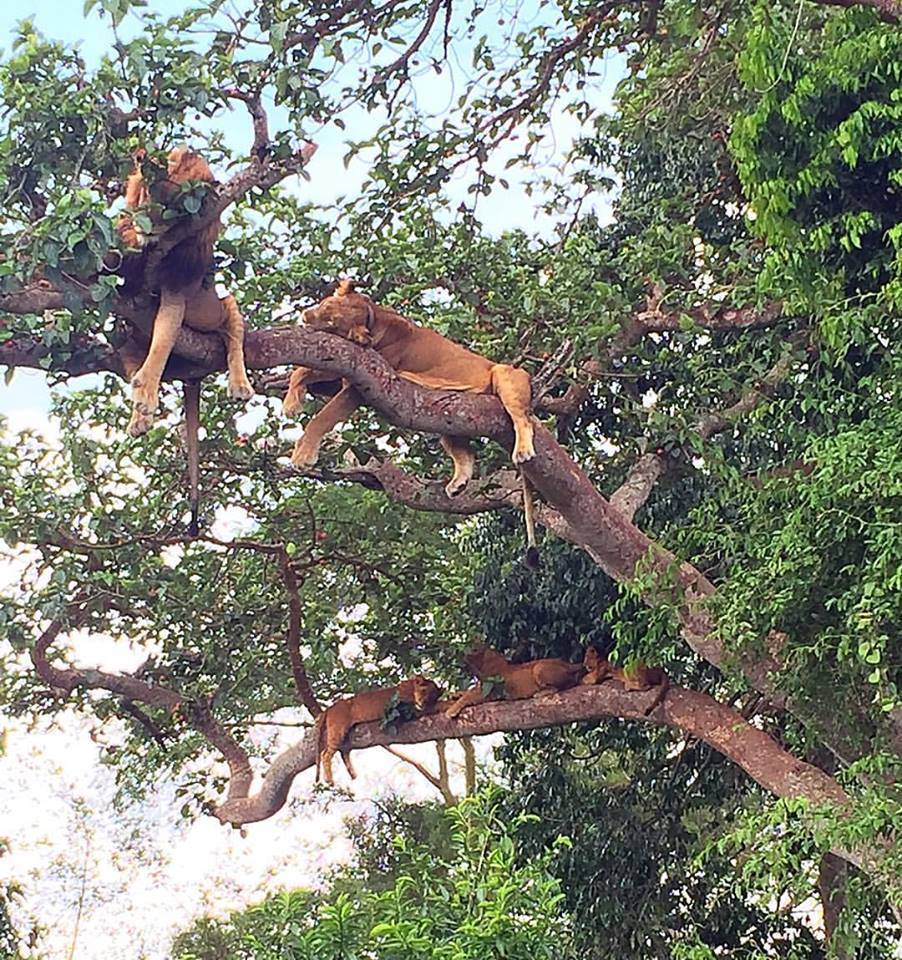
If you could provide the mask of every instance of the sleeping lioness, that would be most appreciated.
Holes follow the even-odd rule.
[[[409,704],[415,714],[420,715],[429,711],[441,697],[441,691],[435,683],[419,673],[394,686],[361,691],[353,696],[337,700],[318,717],[315,724],[317,744],[316,777],[318,781],[321,765],[325,782],[333,784],[332,758],[336,752],[340,752],[349,775],[354,779],[355,775],[350,759],[350,751],[344,742],[351,728],[356,724],[383,719],[387,708],[394,697],[398,703]]]
[[[355,291],[351,280],[340,281],[336,292],[316,306],[303,310],[302,321],[313,330],[331,333],[378,351],[403,379],[433,389],[492,394],[498,396],[511,418],[515,433],[512,461],[518,464],[534,458],[533,427],[530,413],[531,387],[528,372],[509,365],[497,364],[468,350],[431,329],[420,327],[394,311],[376,304],[368,297]],[[348,417],[362,402],[353,385],[343,380],[341,389],[310,421],[296,445],[291,460],[300,469],[317,462],[321,440],[335,425]],[[467,439],[443,435],[441,442],[454,461],[454,473],[445,490],[450,497],[458,494],[473,475],[475,457]],[[335,379],[330,375],[299,366],[292,373],[282,411],[290,416],[299,411],[307,385]]]

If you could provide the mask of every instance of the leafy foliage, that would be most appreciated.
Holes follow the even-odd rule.
[[[0,534],[23,570],[0,604],[4,640],[0,693],[9,714],[40,718],[76,708],[101,727],[124,709],[117,698],[76,693],[64,704],[38,684],[25,656],[39,626],[84,594],[87,630],[139,648],[142,677],[209,705],[221,721],[239,727],[296,703],[284,640],[290,602],[272,548],[285,552],[299,578],[303,657],[317,697],[327,699],[415,672],[460,681],[459,651],[477,635],[517,658],[554,654],[574,660],[589,642],[622,660],[663,664],[675,681],[733,701],[786,748],[845,778],[854,804],[847,819],[825,815],[818,831],[792,804],[777,804],[721,757],[678,734],[614,722],[505,738],[506,812],[531,812],[513,844],[492,801],[473,802],[454,815],[452,835],[413,818],[393,820],[360,859],[368,886],[343,878],[328,895],[292,892],[223,923],[207,921],[180,941],[184,957],[303,955],[467,956],[563,954],[572,928],[579,957],[822,957],[826,947],[810,916],[820,856],[828,846],[885,832],[897,814],[889,727],[900,708],[899,613],[898,322],[902,256],[899,30],[865,10],[782,3],[640,4],[439,5],[419,48],[424,4],[196,3],[165,19],[128,0],[85,4],[96,28],[116,27],[106,54],[95,61],[23,23],[0,69],[0,297],[40,277],[61,287],[66,309],[2,317],[0,344],[37,339],[50,351],[40,361],[54,382],[89,335],[102,345],[117,339],[115,280],[103,266],[115,238],[109,211],[137,145],[161,151],[182,138],[202,148],[224,179],[245,151],[228,112],[239,94],[260,93],[270,113],[269,157],[288,157],[308,135],[345,156],[349,196],[322,201],[316,183],[252,192],[230,211],[217,265],[254,327],[289,321],[339,275],[355,275],[376,299],[486,354],[547,376],[549,358],[569,343],[548,395],[560,400],[576,382],[583,401],[553,423],[574,459],[605,494],[617,490],[641,454],[657,455],[664,473],[636,516],[641,527],[713,580],[719,639],[735,656],[775,655],[777,682],[793,713],[763,704],[737,673],[722,674],[690,653],[666,610],[648,608],[585,554],[545,532],[540,572],[521,567],[519,522],[512,512],[462,520],[403,509],[380,492],[286,474],[278,462],[288,442],[274,399],[259,398],[244,418],[211,386],[204,390],[202,464],[205,539],[184,543],[185,475],[174,410],[141,442],[125,441],[125,392],[112,376],[55,391],[58,441],[36,431],[5,437],[0,452]],[[221,784],[204,773],[207,744],[167,710],[148,708],[106,752],[126,796],[141,796],[166,771],[180,777],[190,816],[218,795]],[[434,479],[446,469],[436,444],[360,414],[323,451],[327,468],[375,456]],[[856,956],[887,957],[895,928],[882,893],[853,876],[843,922]],[[495,218],[530,202],[548,230],[499,230]],[[542,162],[553,131],[579,129],[561,168]],[[478,469],[489,474],[507,456],[488,443]],[[661,329],[629,336],[639,317]],[[612,217],[598,197],[616,185]],[[560,833],[574,842],[551,853]]]
[[[298,891],[279,895],[221,922],[206,920],[177,938],[172,953],[177,960],[267,960],[288,956],[327,960],[346,960],[363,955],[375,958],[465,960],[494,956],[523,960],[571,956],[569,921],[561,907],[562,895],[557,882],[547,873],[551,855],[544,855],[522,866],[516,863],[515,835],[524,818],[502,820],[492,794],[471,797],[443,813],[451,836],[445,853],[397,836],[392,854],[398,866],[389,886],[369,889],[358,880],[350,887],[339,880],[334,891],[320,895]]]

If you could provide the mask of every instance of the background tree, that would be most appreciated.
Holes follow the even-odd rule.
[[[266,780],[252,784],[247,729],[258,717],[298,701],[312,713],[336,694],[419,670],[459,682],[459,651],[479,633],[510,654],[576,654],[591,641],[623,660],[663,663],[679,685],[644,727],[644,698],[608,684],[533,703],[484,705],[455,722],[431,717],[396,732],[358,730],[356,744],[589,725],[511,736],[504,747],[511,810],[535,809],[525,850],[539,857],[559,832],[575,837],[572,852],[556,863],[583,955],[712,957],[719,947],[758,956],[823,956],[809,913],[819,897],[833,955],[887,956],[899,926],[899,644],[898,315],[902,275],[899,7],[885,0],[850,5],[546,4],[512,11],[502,4],[202,4],[169,21],[111,0],[95,5],[120,38],[98,66],[24,26],[0,73],[4,112],[0,180],[4,192],[0,354],[9,366],[41,366],[51,380],[100,373],[85,390],[57,392],[60,444],[35,434],[10,440],[1,457],[2,537],[34,560],[0,612],[10,644],[2,681],[11,712],[27,716],[77,708],[100,724],[116,714],[132,725],[109,757],[134,794],[213,748],[229,763],[228,788],[212,774],[189,781],[189,808],[237,825],[272,815],[314,755],[310,738],[269,763]],[[301,478],[282,467],[276,401],[260,401],[249,424],[212,389],[204,391],[203,491],[207,526],[196,541],[185,537],[184,460],[172,417],[139,443],[125,442],[126,405],[115,346],[153,316],[153,298],[124,299],[104,265],[114,239],[108,210],[135,146],[165,147],[182,136],[200,144],[229,179],[177,229],[191,230],[227,210],[220,267],[253,326],[246,352],[262,394],[279,393],[287,364],[304,363],[353,380],[374,412],[345,427],[319,469]],[[507,440],[507,422],[494,400],[434,395],[399,382],[376,356],[301,329],[273,329],[341,275],[357,275],[374,297],[497,358],[519,361],[533,372],[542,431],[527,475],[542,498],[543,570],[532,575],[519,564],[518,480],[494,444],[480,455],[481,479],[453,502],[443,494],[434,432]],[[367,169],[359,193],[325,210],[286,182],[304,167],[303,139],[324,139],[342,129],[351,170]],[[75,627],[145,644],[145,664],[128,677],[66,666],[59,656]],[[481,212],[498,190],[530,196],[555,226],[547,236],[495,232]],[[183,331],[169,376],[205,376],[223,368],[219,344]],[[566,117],[582,131],[560,171],[541,163],[554,125]],[[233,144],[223,119],[234,104],[249,111],[246,144]],[[623,70],[613,113],[603,109],[604,65]],[[614,221],[599,218],[592,201],[616,182]],[[224,508],[240,508],[243,537],[221,535]],[[450,95],[438,114],[424,102],[427,80]]]
[[[516,817],[509,825],[500,820],[492,796],[470,797],[438,819],[447,840],[446,851],[394,837],[390,844],[394,870],[362,874],[356,871],[334,878],[332,889],[323,896],[298,891],[277,896],[223,922],[203,920],[175,940],[172,954],[180,960],[261,960],[292,955],[327,960],[349,960],[363,954],[404,958],[452,956],[463,959],[498,955],[518,960],[572,956],[569,919],[562,911],[559,883],[547,870],[555,853],[546,853],[525,864],[517,864],[514,837],[517,825],[530,817]],[[376,820],[375,843],[389,839]],[[367,837],[366,848],[375,841]]]

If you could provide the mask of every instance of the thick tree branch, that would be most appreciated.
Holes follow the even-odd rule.
[[[632,520],[639,508],[644,505],[658,480],[667,472],[667,455],[651,452],[642,455],[631,467],[624,482],[610,495],[610,504],[628,519]]]
[[[701,418],[695,430],[704,441],[718,433],[725,431],[772,396],[779,385],[785,381],[791,372],[793,361],[792,350],[789,346],[768,372],[733,404],[721,410],[708,413]],[[610,497],[610,503],[631,521],[639,508],[644,505],[658,480],[668,471],[668,459],[666,453],[654,451],[641,456],[629,471],[625,481]]]
[[[729,330],[758,329],[772,326],[786,319],[781,301],[773,301],[761,307],[750,306],[738,308],[727,307],[715,302],[710,302],[680,310],[664,311],[654,296],[650,296],[645,309],[637,313],[635,319],[644,332],[673,332],[682,329],[683,318],[687,316],[700,328],[714,331]]]
[[[750,724],[736,711],[705,694],[673,686],[650,718],[643,714],[653,692],[628,692],[615,682],[598,686],[585,686],[531,700],[493,702],[469,708],[459,718],[451,719],[440,713],[401,725],[391,734],[377,722],[355,726],[349,737],[349,745],[355,749],[399,743],[416,743],[481,735],[502,731],[528,730],[613,716],[674,727],[687,736],[701,739],[745,770],[757,782],[779,797],[806,799],[813,807],[830,806],[846,812],[851,802],[836,780],[816,767],[799,760],[781,748],[770,736]],[[221,822],[239,825],[266,819],[283,807],[295,776],[316,765],[316,737],[312,734],[274,758],[256,793],[239,799],[234,792],[215,812]],[[859,866],[870,868],[881,859],[879,850],[836,850],[836,855]]]
[[[848,8],[859,6],[869,7],[876,10],[881,20],[887,23],[894,24],[902,23],[902,4],[897,0],[813,0],[817,5],[830,5]]]

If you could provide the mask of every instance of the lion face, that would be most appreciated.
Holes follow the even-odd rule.
[[[211,181],[213,178],[208,163],[197,153],[184,145],[171,150],[167,158],[167,176],[178,183],[193,180]]]
[[[474,675],[478,677],[492,673],[499,673],[508,664],[504,657],[496,651],[484,645],[478,645],[466,653],[463,659],[465,663]]]
[[[441,689],[432,681],[419,674],[412,677],[413,698],[415,706],[419,711],[423,711],[434,705],[439,699],[441,695]]]
[[[601,665],[601,658],[598,652],[595,648],[591,646],[586,648],[583,663],[587,670],[595,670]]]
[[[313,330],[333,334],[365,346],[370,345],[372,340],[371,328],[374,316],[374,308],[369,298],[354,291],[351,281],[343,280],[332,295],[326,298],[317,306],[305,309],[302,313],[303,323]]]

